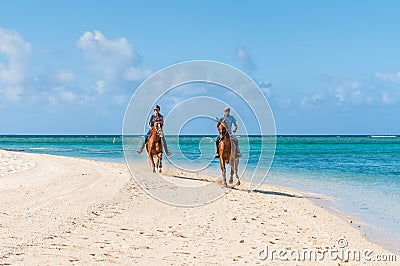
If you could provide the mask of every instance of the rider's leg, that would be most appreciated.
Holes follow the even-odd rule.
[[[162,144],[167,156],[169,156],[173,153],[168,150],[168,148],[167,143],[165,139],[164,135],[162,135]]]
[[[238,142],[238,140],[239,139],[235,138],[236,152],[236,156],[241,157],[242,156],[240,150]]]
[[[144,148],[146,143],[147,143],[148,138],[151,131],[149,130],[146,135],[143,142],[142,143],[141,148],[137,150],[137,153],[141,154]]]

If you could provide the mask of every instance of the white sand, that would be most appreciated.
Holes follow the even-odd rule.
[[[18,172],[19,171],[27,170],[34,167],[35,165],[34,161],[23,155],[25,154],[8,152],[3,150],[0,150],[0,177]]]
[[[267,244],[270,249],[302,250],[303,248],[317,250],[337,247],[337,239],[345,237],[348,242],[348,249],[369,249],[382,254],[391,254],[382,248],[367,241],[349,222],[328,212],[323,208],[315,205],[299,192],[281,188],[263,186],[259,193],[249,193],[239,190],[232,190],[219,200],[201,207],[186,208],[167,205],[152,198],[140,189],[131,177],[125,165],[72,158],[0,151],[0,265],[69,265],[73,264],[88,265],[131,265],[136,263],[144,265],[198,264],[205,265],[226,265],[251,263],[270,264],[270,259],[261,262],[257,252]],[[350,262],[332,261],[328,257],[319,265],[373,265],[373,262]],[[316,265],[316,261],[306,262],[288,261],[290,265]],[[273,260],[274,264],[283,264],[281,260]]]

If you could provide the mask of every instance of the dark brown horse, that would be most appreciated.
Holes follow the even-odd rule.
[[[218,119],[217,127],[220,134],[219,135],[220,141],[218,145],[218,151],[220,163],[220,167],[222,172],[223,180],[223,186],[227,188],[226,175],[226,168],[224,164],[229,163],[231,167],[229,183],[232,184],[233,182],[233,175],[236,174],[237,181],[237,185],[240,185],[240,182],[238,174],[238,170],[239,158],[236,154],[236,141],[232,139],[227,129],[227,125],[224,119],[222,120]]]
[[[148,152],[148,157],[152,166],[153,173],[155,173],[157,169],[161,174],[162,168],[162,151],[163,153],[162,144],[162,131],[161,126],[159,122],[155,122],[153,127],[151,128],[151,132],[148,139],[146,146],[147,154]],[[154,163],[154,157],[157,157],[156,163]]]

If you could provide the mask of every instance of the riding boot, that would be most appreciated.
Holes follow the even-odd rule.
[[[168,148],[167,143],[163,134],[161,138],[162,140],[162,144],[166,154],[166,156],[169,156],[173,153],[168,150]]]
[[[137,150],[137,153],[140,154],[141,154],[145,146],[146,142],[144,141],[143,141],[140,149]]]

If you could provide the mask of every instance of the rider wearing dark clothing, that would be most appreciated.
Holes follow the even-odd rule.
[[[159,105],[155,105],[154,110],[154,114],[153,114],[149,117],[148,124],[149,129],[139,150],[136,151],[140,154],[141,154],[148,140],[149,135],[150,137],[151,130],[154,126],[155,122],[160,123],[161,129],[163,128],[164,123],[164,119],[163,115],[160,114],[160,107]],[[163,146],[167,156],[171,155],[172,154],[168,149],[166,141],[164,136],[162,133],[161,137]]]
[[[161,125],[161,129],[163,126],[163,121],[164,117],[159,112],[158,115],[156,115],[152,114],[149,119],[149,123],[150,128],[147,133],[145,137],[144,143],[147,143],[148,138],[151,132],[151,128],[153,127],[155,122],[159,122]]]

